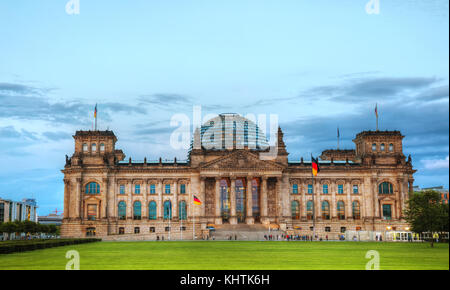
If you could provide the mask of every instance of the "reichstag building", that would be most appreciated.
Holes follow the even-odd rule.
[[[111,131],[77,131],[74,136],[75,148],[73,155],[66,158],[66,165],[62,171],[64,175],[64,217],[61,232],[62,237],[74,237],[97,236],[106,240],[135,239],[181,239],[206,238],[211,235],[211,230],[231,229],[238,232],[240,228],[260,230],[276,229],[285,234],[312,235],[313,219],[317,235],[334,239],[345,231],[368,231],[405,230],[408,226],[402,216],[409,194],[413,189],[413,169],[411,159],[403,154],[402,141],[404,137],[399,131],[362,131],[353,140],[355,147],[350,150],[324,150],[320,157],[320,173],[312,180],[310,158],[289,161],[281,127],[277,134],[277,146],[269,147],[267,138],[254,122],[236,114],[222,114],[201,125],[201,130],[196,130],[187,161],[165,161],[161,159],[154,161],[134,161],[126,156],[123,151],[115,147],[117,136]],[[194,204],[194,196],[201,201],[200,205]]]

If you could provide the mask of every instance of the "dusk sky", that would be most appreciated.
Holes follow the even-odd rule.
[[[98,129],[112,129],[118,138],[117,147],[132,159],[186,158],[187,150],[175,150],[169,146],[169,137],[175,128],[170,126],[170,118],[179,112],[192,116],[193,105],[202,106],[202,113],[278,114],[290,160],[298,160],[301,156],[318,155],[325,149],[336,148],[336,127],[340,128],[341,148],[354,149],[352,140],[358,132],[375,129],[374,107],[378,104],[380,130],[400,130],[404,136],[404,155],[411,154],[414,168],[418,170],[415,176],[415,186],[449,186],[449,9],[447,0],[380,0],[380,14],[367,14],[366,7],[368,0],[323,1],[319,0],[180,0],[174,1],[152,0],[133,1],[105,0],[80,0],[80,14],[68,14],[65,7],[68,0],[1,0],[0,9],[0,197],[16,200],[31,197],[37,198],[40,216],[63,207],[63,170],[66,155],[72,155],[74,149],[73,134],[79,129],[92,130],[94,106],[98,103]]]

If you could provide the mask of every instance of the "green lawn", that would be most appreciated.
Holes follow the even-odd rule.
[[[80,269],[181,269],[185,270],[208,269],[212,270],[217,269],[232,270],[243,269],[247,270],[284,269],[365,269],[365,265],[369,260],[364,257],[368,250],[377,250],[380,255],[380,269],[449,269],[449,244],[436,244],[435,248],[431,248],[428,243],[379,243],[354,242],[251,242],[229,241],[221,242],[217,241],[201,242],[165,242],[102,242],[69,246],[19,253],[0,255],[0,269],[64,269],[68,260],[64,257],[68,250],[77,250],[80,254]]]

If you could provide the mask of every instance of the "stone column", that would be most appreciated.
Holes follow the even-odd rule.
[[[337,185],[335,180],[333,180],[331,184],[331,192],[332,196],[331,201],[331,214],[332,220],[335,219],[337,219],[337,206],[336,197],[337,189]]]
[[[282,179],[281,177],[277,177],[276,180],[277,180],[276,189],[276,210],[277,222],[280,222],[280,218],[281,220],[283,215],[282,212]]]
[[[236,194],[235,187],[236,177],[231,177],[230,199],[231,212],[230,223],[231,224],[237,224],[236,209]]]
[[[346,192],[347,197],[346,208],[347,206],[346,218],[353,218],[352,206],[351,189],[351,180],[347,180],[346,183]]]
[[[82,206],[83,199],[82,192],[82,188],[81,190],[82,184],[82,178],[78,178],[76,179],[77,185],[76,203],[75,212],[75,218],[83,219]]]
[[[205,206],[205,193],[206,179],[205,177],[201,177],[200,180],[200,197],[199,197],[202,202],[201,207],[201,211],[203,211],[203,209]],[[195,223],[200,221],[200,211],[195,209],[198,208],[194,206]]]
[[[144,220],[148,220],[148,215],[149,211],[148,204],[149,185],[147,180],[145,179],[143,182],[143,187],[145,188],[141,188],[141,190],[143,197],[143,201],[141,206],[142,215],[142,219]]]
[[[373,178],[372,179],[372,186],[373,196],[372,194],[373,200],[373,214],[374,218],[380,218],[381,216],[379,210],[378,193],[377,188],[378,190],[377,182],[378,184],[377,179]]]
[[[101,208],[99,209],[99,213],[101,213],[101,214],[98,219],[107,218],[107,214],[109,197],[109,180],[106,176],[106,178],[103,178],[104,191],[103,192],[101,195],[101,205],[100,203]]]
[[[164,210],[163,203],[163,179],[159,178],[161,179],[158,179],[158,204],[157,208],[158,208],[157,212],[157,216],[158,220],[161,220],[163,217],[163,208]]]
[[[267,176],[262,176],[261,179],[262,179],[261,194],[261,221],[263,224],[267,224],[270,222],[268,218],[267,205]]]
[[[64,179],[64,218],[68,218],[70,215],[69,203],[70,201],[70,183],[69,179]],[[7,212],[5,208],[5,216],[5,217],[9,215],[6,213],[10,213],[9,212],[8,210]]]
[[[220,201],[221,203],[220,182],[221,178],[220,177],[216,177],[215,180],[215,224],[222,224],[221,210],[221,206]]]
[[[133,219],[133,181],[131,178],[129,181],[128,179],[129,187],[128,199],[127,206],[127,219]]]
[[[178,217],[178,181],[176,178],[174,181],[173,198],[174,203],[173,206],[173,214],[172,218],[175,219],[179,218]]]
[[[247,182],[246,197],[247,198],[246,203],[247,210],[246,215],[246,223],[249,224],[254,224],[253,212],[252,207],[253,203],[252,196],[252,181],[253,177],[252,176],[248,176],[247,178]]]
[[[307,213],[306,202],[306,198],[307,186],[304,180],[302,180],[299,185],[299,192],[301,195],[301,205],[300,212],[302,220],[305,219],[307,219]],[[305,188],[306,185],[306,189]]]

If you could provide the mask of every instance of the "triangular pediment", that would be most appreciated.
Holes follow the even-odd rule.
[[[230,153],[229,155],[223,156],[208,162],[200,166],[200,169],[205,170],[226,170],[230,169],[237,170],[272,170],[277,171],[285,169],[283,166],[273,161],[267,160],[261,160],[257,154],[250,152],[246,150],[238,150]]]

